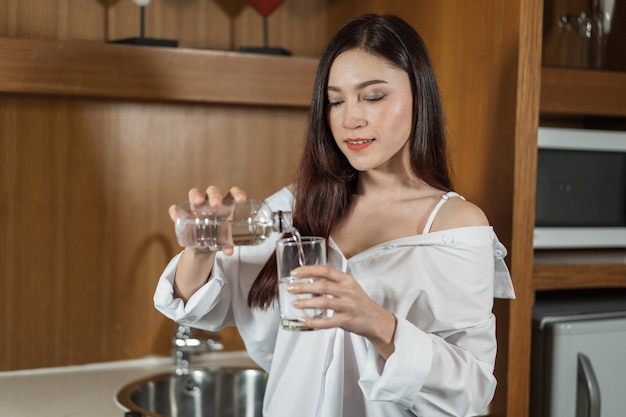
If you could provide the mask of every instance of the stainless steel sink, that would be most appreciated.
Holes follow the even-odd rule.
[[[121,406],[129,410],[125,416],[130,417],[253,417],[262,415],[262,405],[268,373],[257,369],[229,367],[212,368],[190,369],[187,375],[178,375],[174,372],[155,375],[137,380],[126,385],[117,393],[117,400]]]

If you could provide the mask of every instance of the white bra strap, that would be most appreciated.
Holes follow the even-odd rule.
[[[444,203],[451,197],[458,197],[464,199],[462,196],[455,192],[450,191],[442,196],[440,200],[434,208],[430,214],[427,221],[422,233],[424,234],[429,233],[436,216],[438,212]]]

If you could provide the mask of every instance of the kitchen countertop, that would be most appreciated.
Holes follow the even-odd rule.
[[[117,392],[125,385],[137,379],[154,374],[174,370],[173,360],[169,357],[147,357],[141,359],[62,367],[0,372],[0,412],[1,416],[35,417],[123,417],[125,411],[116,402]],[[211,352],[195,357],[191,367],[212,366],[246,366],[258,368],[245,351]]]

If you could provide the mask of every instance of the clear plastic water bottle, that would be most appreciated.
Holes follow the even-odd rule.
[[[254,199],[248,199],[245,203],[236,203],[231,200],[225,200],[219,208],[214,208],[205,203],[192,209],[188,201],[180,203],[177,207],[177,214],[175,224],[175,231],[178,242],[182,247],[189,248],[199,251],[216,251],[225,246],[257,245],[266,240],[273,232],[286,233],[294,231],[291,212],[285,211],[273,212],[264,202]]]

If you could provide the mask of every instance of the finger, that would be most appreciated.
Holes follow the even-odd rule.
[[[298,321],[302,323],[307,327],[311,329],[324,329],[333,328],[338,326],[335,322],[332,317],[322,318],[313,318],[306,316],[302,316],[298,318]]]
[[[325,278],[331,281],[336,282],[340,281],[345,278],[346,274],[336,269],[326,265],[306,265],[294,269],[290,273],[291,276],[298,278],[314,277]]]
[[[329,281],[323,279],[310,282],[306,282],[292,283],[288,285],[287,290],[289,293],[296,294],[315,294],[334,295],[333,286],[329,284]]]
[[[175,205],[171,205],[168,210],[170,217],[173,220],[171,221],[176,221],[177,219],[177,206]]]
[[[221,190],[216,186],[212,185],[206,188],[206,196],[209,206],[214,207],[218,206],[222,203],[223,197],[221,193]]]
[[[303,310],[313,310],[311,309],[320,310],[335,310],[336,306],[335,298],[334,298],[321,295],[305,298],[298,298],[292,301],[292,307]]]
[[[194,208],[201,205],[205,202],[205,193],[201,192],[198,188],[192,188],[188,193],[188,199],[192,208]]]
[[[236,186],[233,186],[229,191],[229,195],[238,203],[244,202],[247,200],[247,196],[246,192],[242,189]]]

